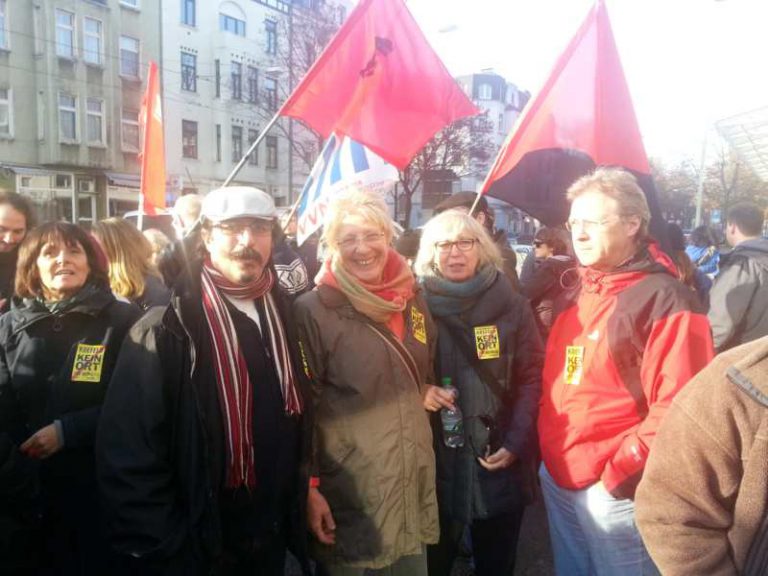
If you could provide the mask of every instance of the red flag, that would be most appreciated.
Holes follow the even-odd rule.
[[[364,145],[395,166],[403,169],[411,159],[436,132],[460,118],[477,114],[478,110],[461,90],[429,44],[402,0],[362,0],[282,107],[279,114],[303,120],[326,138],[333,132],[346,135]]]
[[[140,124],[143,136],[141,152],[141,183],[140,187],[141,199],[140,206],[142,213],[152,215],[156,214],[156,208],[166,208],[165,196],[166,186],[165,157],[162,110],[159,88],[158,69],[155,61],[150,61],[146,92],[143,99],[140,117]]]
[[[623,167],[635,173],[646,194],[655,221],[661,218],[650,175],[650,169],[604,2],[598,0],[558,61],[540,93],[529,103],[516,128],[507,138],[484,184],[482,192],[517,206],[549,225],[561,223],[567,218],[569,207],[565,199],[565,192],[572,182],[598,165]]]

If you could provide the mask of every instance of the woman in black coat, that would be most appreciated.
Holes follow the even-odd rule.
[[[429,576],[446,576],[450,574],[462,532],[468,526],[472,538],[476,575],[481,576],[511,576],[514,570],[517,541],[524,508],[530,491],[527,482],[535,450],[535,428],[538,408],[543,350],[531,309],[524,297],[515,293],[501,269],[502,260],[498,249],[480,224],[467,214],[445,211],[424,226],[416,266],[429,308],[438,327],[438,351],[435,370],[440,380],[451,385],[458,393],[445,387],[428,386],[424,398],[424,408],[433,412],[432,420],[437,467],[437,490],[441,532],[439,545],[428,548]],[[462,423],[451,434],[451,422],[442,420],[441,410],[452,409],[456,406],[461,409]]]
[[[140,312],[135,306],[117,301],[110,291],[105,258],[91,237],[76,225],[57,222],[43,225],[30,233],[20,247],[15,287],[16,294],[10,311],[0,318],[0,435],[9,447],[4,464],[11,462],[11,469],[4,470],[16,479],[15,485],[39,486],[38,510],[41,521],[41,535],[34,545],[35,553],[28,555],[18,573],[59,574],[108,574],[110,570],[98,505],[93,446],[100,409],[122,340]],[[0,494],[0,502],[13,496],[6,492]],[[0,566],[7,560],[0,557]]]

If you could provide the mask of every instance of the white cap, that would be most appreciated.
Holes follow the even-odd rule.
[[[220,222],[232,219],[247,217],[271,220],[276,219],[276,209],[273,199],[265,192],[254,187],[244,186],[231,186],[213,190],[206,195],[202,204],[201,217],[214,222]]]

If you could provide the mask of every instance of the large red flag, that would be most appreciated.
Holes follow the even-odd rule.
[[[165,208],[166,176],[162,109],[159,88],[158,69],[155,61],[150,61],[146,92],[143,99],[140,117],[140,121],[143,137],[141,152],[141,209],[144,214],[155,215],[157,208]]]
[[[559,224],[567,219],[569,207],[564,194],[574,180],[594,169],[596,165],[623,167],[633,172],[646,194],[652,214],[651,230],[662,240],[660,212],[650,173],[650,169],[604,2],[598,0],[558,61],[541,91],[528,105],[516,127],[506,140],[484,184],[482,192],[515,205],[549,225]]]
[[[395,166],[403,169],[411,159],[436,132],[460,118],[477,114],[478,110],[461,90],[429,44],[402,0],[362,0],[281,109],[279,114],[303,120],[326,138],[333,132],[345,135],[364,145]]]

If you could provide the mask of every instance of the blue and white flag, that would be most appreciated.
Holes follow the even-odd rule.
[[[332,134],[328,139],[309,176],[304,188],[302,200],[297,209],[297,241],[300,246],[309,236],[322,227],[328,205],[333,197],[351,186],[358,186],[383,193],[389,190],[398,178],[398,170],[361,144],[349,138]]]

